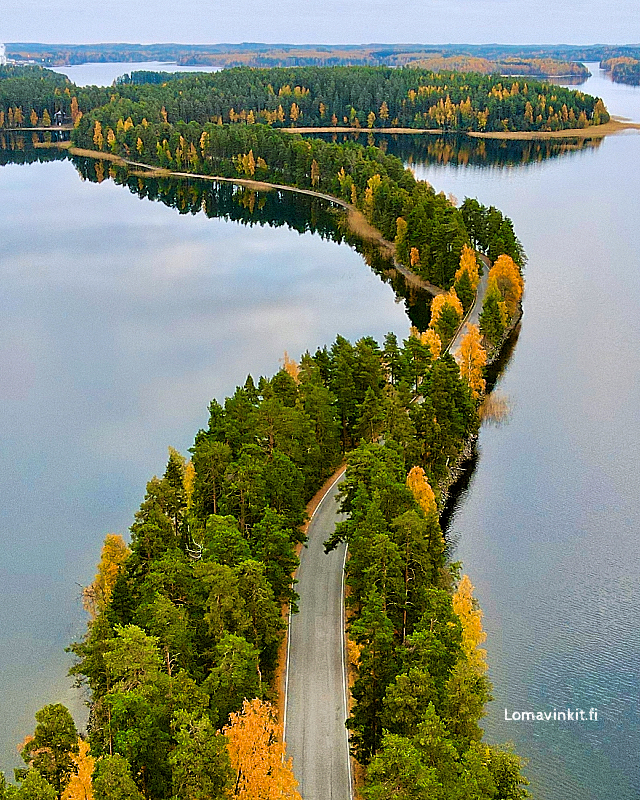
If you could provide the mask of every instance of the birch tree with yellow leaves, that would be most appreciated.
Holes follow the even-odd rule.
[[[434,361],[438,359],[442,351],[442,343],[440,338],[436,331],[431,328],[426,331],[422,332],[419,336],[421,344],[429,346],[432,358]]]
[[[435,513],[437,510],[435,495],[429,483],[423,468],[419,466],[414,466],[407,475],[406,483],[414,498],[426,516]]]
[[[474,324],[468,324],[459,348],[454,355],[460,368],[461,376],[467,380],[472,391],[474,398],[478,399],[484,392],[486,384],[483,374],[483,369],[487,361],[487,354],[481,343],[481,336],[478,327]]]
[[[473,595],[474,587],[467,575],[463,575],[453,596],[452,601],[454,611],[460,620],[462,628],[462,649],[469,663],[478,675],[483,675],[487,671],[486,650],[479,646],[486,640],[486,633],[482,626],[482,611]]]
[[[455,274],[455,282],[459,280],[464,272],[467,272],[473,289],[475,290],[479,282],[479,272],[476,253],[472,248],[465,244],[462,249],[460,259],[460,265]]]
[[[516,311],[523,294],[524,288],[524,283],[523,278],[518,267],[510,256],[503,254],[497,258],[489,273],[488,280],[488,285],[490,289],[495,287],[499,291],[503,301],[505,302],[509,317],[513,317]]]
[[[228,741],[228,747],[231,764],[237,775],[234,797],[238,800],[303,800],[296,788],[298,784],[294,777],[291,759],[285,759],[286,746],[282,739],[282,727],[277,723],[275,709],[271,705],[256,698],[250,701],[245,699],[241,711],[230,715],[230,723],[222,730]]]
[[[101,557],[94,580],[91,584],[83,589],[83,605],[91,619],[95,619],[104,609],[108,604],[121,567],[131,552],[121,536],[117,534],[108,534],[105,539],[101,553]]]
[[[433,298],[431,309],[431,319],[428,327],[436,331],[442,342],[449,342],[453,336],[463,317],[464,311],[462,304],[459,299],[453,287],[449,292],[440,294]]]
[[[454,288],[466,312],[472,306],[479,280],[479,271],[476,253],[472,248],[465,244],[462,249],[460,260],[460,265],[455,274],[454,281]]]
[[[90,746],[84,739],[78,738],[78,753],[72,756],[72,758],[76,771],[71,777],[67,786],[62,795],[61,800],[93,800],[92,776],[95,768],[95,759],[89,754]]]

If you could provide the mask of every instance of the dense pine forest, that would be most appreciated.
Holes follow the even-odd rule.
[[[121,158],[172,171],[276,182],[330,194],[357,209],[392,244],[399,262],[441,288],[431,302],[429,322],[400,342],[390,333],[382,344],[366,336],[353,344],[342,337],[295,362],[285,355],[282,369],[272,378],[247,379],[224,403],[211,400],[208,426],[197,434],[188,458],[171,449],[164,474],[151,479],[132,525],[129,545],[117,535],[107,536],[95,579],[82,593],[89,620],[86,637],[72,645],[73,675],[89,696],[88,738],[80,737],[65,706],[51,704],[38,711],[34,733],[20,746],[25,768],[16,772],[18,787],[0,782],[0,800],[115,800],[200,800],[216,798],[298,797],[272,706],[278,695],[277,672],[287,610],[296,608],[295,572],[308,502],[345,458],[348,466],[341,494],[347,519],[325,545],[329,551],[341,540],[350,543],[347,569],[351,661],[356,672],[350,727],[353,753],[365,772],[363,794],[372,800],[415,798],[517,800],[527,796],[517,755],[482,743],[479,722],[490,693],[483,652],[481,616],[469,581],[449,559],[439,520],[448,487],[478,432],[488,350],[497,351],[520,314],[525,256],[508,217],[469,198],[459,207],[379,148],[304,139],[267,121],[211,119],[206,98],[219,91],[193,77],[154,85],[124,84],[111,90],[80,90],[49,72],[8,70],[5,76],[40,87],[30,109],[39,120],[61,109],[74,118],[73,144],[92,152],[96,180],[125,169]],[[491,263],[479,329],[471,325],[454,357],[447,350],[473,300],[486,260]],[[223,77],[228,89],[262,96],[265,71],[233,70]],[[5,127],[30,106],[0,79]],[[392,83],[392,70],[366,70],[371,94],[381,77]],[[175,191],[201,208],[203,199],[183,180]],[[295,83],[290,95],[303,101],[313,91]],[[351,81],[332,69],[340,93]]]
[[[38,68],[1,67],[0,82],[26,68],[24,88],[36,87],[38,103],[18,102],[7,92],[0,100],[3,124],[30,124],[32,111],[42,119],[44,91],[48,91],[46,110],[49,117],[59,108],[76,121],[78,110],[84,113],[119,98],[142,104],[147,121],[261,123],[276,127],[308,127],[346,126],[376,129],[390,127],[485,132],[524,131],[553,131],[597,125],[610,119],[602,101],[580,92],[526,78],[512,78],[474,73],[436,72],[410,68],[394,69],[382,67],[311,67],[261,69],[239,68],[191,75],[136,72],[111,89],[77,88],[47,70],[38,77]]]
[[[197,434],[189,461],[172,449],[164,474],[148,482],[146,495],[131,527],[130,547],[115,534],[107,537],[95,580],[83,593],[90,620],[86,637],[71,648],[77,659],[71,673],[90,690],[89,754],[64,706],[47,706],[38,713],[34,737],[21,749],[27,768],[18,774],[21,786],[2,789],[6,798],[74,798],[93,771],[93,797],[197,798],[254,797],[237,793],[242,751],[241,723],[256,717],[273,726],[261,701],[275,700],[274,678],[284,627],[282,608],[297,601],[291,579],[307,501],[348,452],[348,470],[342,494],[349,520],[339,527],[328,548],[341,539],[349,540],[350,636],[358,650],[358,677],[353,692],[356,703],[350,720],[356,757],[368,768],[366,797],[430,796],[436,788],[442,798],[466,797],[469,786],[480,786],[477,798],[524,798],[518,758],[507,752],[481,744],[478,722],[490,693],[482,653],[476,648],[483,638],[469,583],[449,563],[437,516],[450,465],[478,430],[479,365],[462,370],[451,355],[439,353],[439,338],[432,327],[425,335],[415,332],[402,344],[390,333],[381,347],[369,337],[352,344],[339,335],[331,348],[304,355],[298,364],[289,359],[273,378],[248,379],[222,404],[212,400],[208,427]],[[254,780],[285,787],[291,773],[285,770]],[[271,764],[273,741],[251,757]],[[245,697],[256,702],[239,715]]]

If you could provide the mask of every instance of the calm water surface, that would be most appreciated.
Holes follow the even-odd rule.
[[[178,65],[174,62],[109,62],[107,63],[88,63],[76,65],[51,67],[52,70],[65,75],[78,86],[94,85],[99,86],[110,86],[117,78],[135,71],[141,70],[161,72],[217,72],[219,68],[208,66],[184,66]]]
[[[99,185],[80,181],[70,162],[0,168],[0,263],[3,303],[0,367],[3,412],[0,423],[4,472],[0,479],[3,549],[0,573],[1,764],[14,765],[13,747],[33,726],[33,712],[47,701],[74,702],[65,674],[69,662],[62,647],[83,630],[78,587],[90,581],[105,532],[125,532],[151,473],[163,470],[168,443],[184,451],[206,419],[206,402],[230,391],[250,372],[272,374],[286,348],[292,354],[330,342],[338,331],[352,338],[394,330],[406,335],[408,323],[402,306],[350,248],[306,234],[191,216],[137,197],[108,181]],[[463,152],[419,143],[409,157],[418,175],[458,197],[474,196],[509,213],[529,255],[525,316],[518,345],[498,388],[512,407],[507,424],[482,429],[478,466],[457,507],[450,531],[483,605],[495,700],[487,721],[488,739],[511,742],[527,757],[535,795],[543,800],[630,800],[638,797],[640,633],[638,627],[640,565],[637,456],[640,446],[640,257],[637,250],[640,136],[628,134],[575,150]],[[607,82],[593,66],[594,77],[582,88],[603,97],[613,113],[640,120],[640,90]],[[504,721],[504,711],[555,709],[597,707],[598,723],[530,724]]]
[[[509,423],[481,431],[479,461],[470,486],[459,505],[449,532],[458,543],[456,552],[476,585],[488,632],[487,647],[495,698],[485,727],[491,741],[514,741],[517,751],[531,759],[528,771],[535,796],[544,800],[631,800],[639,797],[640,733],[639,694],[640,680],[640,514],[637,506],[640,495],[640,257],[637,234],[640,229],[640,135],[610,136],[600,147],[525,167],[494,168],[418,165],[415,173],[457,197],[474,196],[509,213],[529,255],[523,325],[515,353],[498,388],[511,405]],[[594,76],[582,89],[603,97],[613,113],[640,121],[640,89],[611,83],[592,65]],[[597,707],[599,722],[529,723],[505,721],[503,711],[563,709]]]
[[[0,675],[0,770],[17,766],[15,747],[34,726],[33,713],[47,702],[61,702],[80,708],[65,676],[71,661],[62,649],[83,632],[84,620],[79,601],[80,587],[91,581],[106,532],[126,533],[149,477],[164,470],[169,444],[185,452],[208,417],[207,406],[213,396],[221,400],[251,373],[256,376],[276,373],[285,350],[294,356],[332,342],[339,331],[352,340],[367,334],[382,338],[389,329],[405,337],[410,327],[402,304],[351,248],[282,227],[248,227],[199,214],[182,215],[160,203],[143,200],[109,180],[99,184],[81,180],[70,161],[0,167],[0,279],[2,303],[0,322],[0,435],[3,468],[0,478]]]

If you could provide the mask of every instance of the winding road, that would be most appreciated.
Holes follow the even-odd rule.
[[[307,531],[308,541],[301,554],[300,565],[296,574],[300,612],[290,618],[286,674],[284,732],[288,756],[293,757],[293,768],[303,800],[352,800],[348,739],[345,721],[348,715],[345,665],[344,582],[345,544],[325,555],[323,543],[333,533],[336,523],[345,517],[338,512],[336,501],[341,474],[325,494],[312,517]],[[458,348],[468,323],[477,324],[487,286],[489,263],[485,256],[481,256],[486,266],[477,289],[476,300],[450,347],[452,353]]]
[[[287,755],[293,757],[293,768],[303,800],[351,800],[351,781],[346,724],[347,706],[345,671],[344,596],[344,568],[346,545],[342,545],[326,555],[322,543],[333,533],[336,523],[344,517],[338,512],[336,500],[342,474],[333,484],[316,509],[308,528],[308,542],[302,552],[298,572],[299,613],[291,617],[288,642],[284,725]]]

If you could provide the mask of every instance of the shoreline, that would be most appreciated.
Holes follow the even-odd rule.
[[[341,133],[398,135],[430,135],[434,136],[463,135],[472,138],[531,141],[536,140],[601,138],[630,131],[640,132],[640,124],[621,117],[612,115],[609,122],[600,125],[551,131],[482,131],[446,130],[439,128],[380,127],[376,128],[345,126],[278,127],[273,129],[287,133],[309,134],[326,134]],[[40,132],[68,132],[73,129],[67,126],[43,127],[23,127],[0,128],[0,131],[17,133]],[[102,158],[108,158],[111,154],[103,153]],[[57,144],[69,144],[65,142]]]
[[[600,125],[554,131],[492,131],[488,132],[455,130],[445,131],[439,128],[435,129],[393,128],[359,128],[347,126],[305,127],[287,128],[283,127],[277,129],[285,132],[305,134],[322,133],[394,134],[408,135],[413,134],[441,136],[446,135],[463,135],[474,138],[524,140],[575,139],[600,138],[630,130],[640,131],[640,123],[635,123],[616,117],[612,117],[609,122]]]
[[[385,256],[392,261],[392,265],[405,279],[410,286],[428,293],[434,297],[446,291],[425,280],[398,262],[395,255],[395,244],[384,238],[381,232],[371,225],[362,212],[356,207],[338,197],[309,189],[243,178],[233,178],[170,170],[127,159],[110,153],[75,147],[71,142],[37,144],[41,148],[51,148],[65,150],[72,155],[100,160],[107,160],[119,166],[134,167],[132,174],[142,177],[171,177],[231,183],[255,191],[288,191],[317,198],[338,206],[345,210],[347,223],[351,232],[363,240],[374,243]]]

